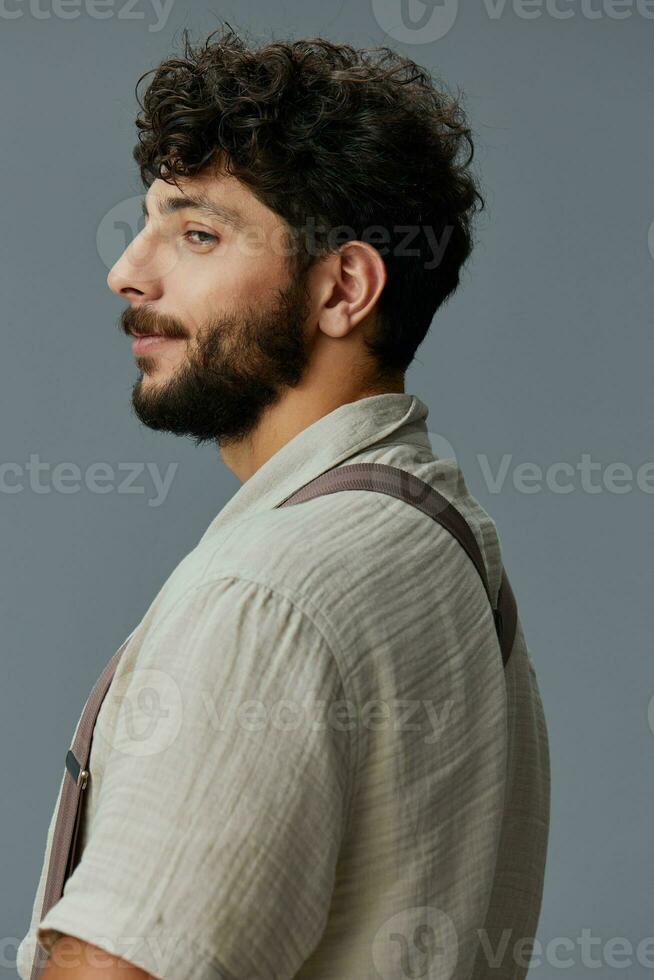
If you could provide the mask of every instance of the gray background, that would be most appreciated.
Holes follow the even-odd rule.
[[[407,376],[407,388],[430,406],[428,426],[454,446],[471,490],[496,519],[545,703],[552,751],[552,831],[539,939],[544,943],[567,937],[571,966],[562,971],[551,956],[530,975],[609,978],[630,958],[622,977],[652,976],[654,954],[637,956],[637,943],[654,933],[651,852],[654,727],[651,623],[654,478],[649,470],[649,493],[636,484],[636,470],[652,459],[652,310],[654,298],[653,167],[654,5],[611,7],[608,0],[559,0],[560,18],[554,9],[464,2],[449,32],[431,41],[416,28],[412,45],[382,29],[390,1],[239,0],[233,3],[174,3],[164,23],[147,0],[139,0],[127,17],[120,0],[99,20],[88,2],[61,9],[48,0],[7,0],[0,20],[2,89],[2,256],[1,461],[24,467],[33,453],[49,465],[72,461],[84,472],[93,462],[178,464],[170,491],[159,507],[147,472],[137,479],[138,493],[111,492],[45,492],[2,493],[2,689],[0,750],[4,785],[1,828],[3,972],[11,976],[16,943],[27,930],[52,807],[75,722],[93,681],[167,577],[239,485],[213,450],[144,429],[130,412],[129,395],[137,374],[129,344],[115,326],[123,304],[106,288],[107,263],[98,250],[97,231],[112,208],[141,191],[132,155],[135,81],[176,46],[183,25],[198,39],[224,19],[263,38],[321,34],[361,46],[390,43],[465,91],[490,209],[478,226],[478,245],[459,293],[439,315]],[[571,493],[557,493],[543,480],[537,493],[526,493],[512,479],[517,464],[579,463],[586,452],[600,467],[592,477],[600,492],[585,490],[578,472]],[[623,493],[601,483],[610,463],[626,463],[635,474]],[[494,473],[505,453],[512,459],[502,492],[493,492],[478,456],[485,454]],[[585,928],[601,940],[592,947],[598,969],[584,964],[579,941]],[[630,940],[634,951],[613,961],[603,945],[618,936]]]

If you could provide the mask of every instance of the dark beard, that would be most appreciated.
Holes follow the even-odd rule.
[[[285,289],[278,290],[278,298],[263,312],[248,307],[237,316],[231,315],[218,316],[198,331],[194,339],[189,341],[186,360],[165,383],[158,386],[153,382],[149,388],[143,385],[143,376],[156,365],[156,358],[140,355],[137,362],[142,372],[132,391],[132,405],[139,420],[152,429],[193,437],[197,445],[210,441],[224,444],[244,438],[256,427],[265,409],[279,400],[285,388],[295,386],[300,382],[309,359],[310,349],[305,334],[305,323],[310,306],[304,278],[298,279]],[[169,317],[161,317],[161,325],[166,321],[165,335],[183,337],[186,331]],[[122,329],[140,325],[139,308],[124,311]],[[148,325],[157,325],[157,316],[148,310]]]

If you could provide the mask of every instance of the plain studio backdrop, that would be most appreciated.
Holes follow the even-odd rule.
[[[148,430],[131,414],[130,393],[137,374],[129,342],[115,326],[124,304],[104,284],[109,267],[132,234],[141,187],[133,160],[136,79],[175,49],[186,25],[196,42],[225,20],[257,40],[321,35],[358,46],[392,45],[464,91],[489,208],[477,224],[477,245],[458,293],[438,315],[407,376],[405,389],[426,401],[434,449],[453,447],[471,490],[496,520],[541,689],[552,743],[552,811],[547,876],[538,936],[544,950],[530,976],[650,977],[654,968],[651,819],[654,802],[654,681],[651,620],[654,470],[652,375],[654,286],[654,3],[602,0],[438,2],[430,13],[420,0],[389,0],[239,0],[234,2],[5,0],[0,4],[2,249],[1,459],[2,571],[2,793],[0,921],[5,975],[14,976],[15,947],[27,930],[50,817],[70,740],[84,700],[101,670],[174,568],[239,485],[213,449]]]

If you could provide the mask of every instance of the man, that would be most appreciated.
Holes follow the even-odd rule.
[[[213,442],[242,485],[163,586],[128,641],[94,730],[79,861],[55,905],[40,919],[52,823],[30,931],[19,948],[19,975],[28,980],[35,938],[49,951],[44,980],[107,978],[393,980],[410,976],[523,978],[541,904],[549,815],[549,755],[543,708],[521,625],[504,671],[488,600],[471,560],[449,532],[403,501],[365,490],[331,494],[297,506],[278,507],[292,492],[329,468],[370,460],[396,466],[435,486],[454,503],[474,531],[496,597],[501,573],[501,552],[493,520],[470,494],[455,460],[435,457],[426,428],[427,406],[404,390],[404,375],[437,310],[454,290],[471,247],[471,218],[481,199],[470,169],[471,137],[458,103],[436,90],[425,70],[385,49],[377,54],[317,39],[249,48],[231,29],[161,64],[145,93],[135,156],[146,188],[144,228],[109,273],[108,286],[127,303],[119,325],[131,337],[140,374],[131,398],[138,417],[150,427]]]

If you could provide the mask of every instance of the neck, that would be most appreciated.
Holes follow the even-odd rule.
[[[342,405],[367,397],[388,392],[404,393],[404,375],[398,375],[387,382],[371,386],[362,385],[353,379],[350,383],[341,379],[341,384],[335,387],[326,382],[319,385],[303,383],[292,389],[288,389],[276,403],[264,412],[255,429],[241,441],[218,444],[222,460],[241,482],[246,481],[270,458],[288,442],[303,430],[325,415]]]

